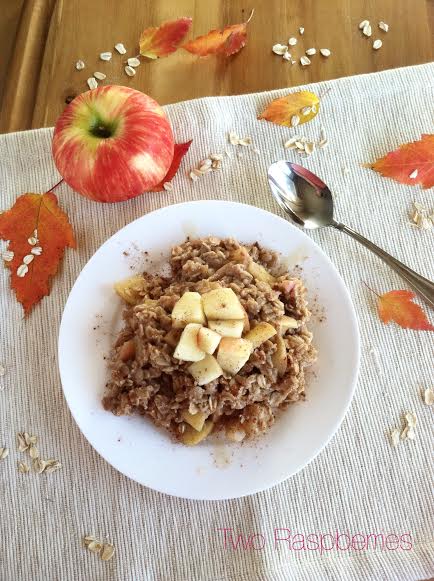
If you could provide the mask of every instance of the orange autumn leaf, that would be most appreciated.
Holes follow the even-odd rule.
[[[315,117],[319,110],[320,102],[318,96],[313,93],[306,91],[300,91],[288,95],[284,97],[273,100],[259,116],[258,119],[263,119],[276,124],[290,127],[306,123]]]
[[[174,154],[172,162],[170,167],[165,177],[161,182],[150,189],[149,191],[158,192],[164,190],[164,184],[170,182],[176,174],[179,168],[179,166],[183,158],[186,154],[190,147],[192,140],[184,143],[179,144],[175,144],[174,149]]]
[[[395,322],[400,326],[408,329],[434,331],[434,326],[428,320],[424,312],[420,306],[413,302],[415,295],[413,292],[406,290],[394,290],[381,295],[379,298],[378,310],[380,318],[384,323]]]
[[[247,21],[242,23],[228,26],[221,30],[212,30],[206,34],[190,41],[183,45],[183,48],[189,52],[198,56],[207,56],[213,54],[221,54],[227,57],[239,52],[246,44],[247,40],[247,25],[250,21],[254,13],[253,9]]]
[[[182,41],[190,29],[192,22],[192,18],[188,17],[184,17],[173,21],[168,21],[163,23],[158,27],[148,28],[142,32],[139,42],[140,50],[141,55],[151,59],[155,59],[167,56],[176,51]]]
[[[389,153],[385,156],[374,163],[366,165],[381,174],[382,176],[391,178],[403,184],[419,184],[425,189],[430,188],[434,186],[434,134],[423,134],[419,141],[412,142],[401,145],[398,149]]]
[[[53,192],[43,194],[27,193],[19,196],[11,209],[0,214],[0,238],[9,242],[5,264],[11,270],[11,286],[15,292],[17,299],[23,306],[25,313],[28,314],[34,305],[50,292],[49,280],[57,271],[59,263],[63,255],[65,247],[76,248],[76,243],[72,229],[67,216],[58,205],[57,198]]]

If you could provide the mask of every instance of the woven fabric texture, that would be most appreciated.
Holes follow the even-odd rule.
[[[78,251],[67,251],[51,292],[26,319],[9,288],[9,274],[0,268],[0,361],[6,372],[0,379],[0,445],[10,448],[9,457],[0,463],[0,577],[1,581],[108,580],[130,581],[281,580],[419,580],[433,576],[432,410],[422,402],[421,391],[432,383],[433,334],[405,330],[379,322],[373,297],[361,281],[381,292],[407,287],[389,268],[353,240],[335,231],[317,231],[310,234],[336,265],[351,292],[360,323],[362,358],[358,387],[349,413],[327,449],[300,473],[273,489],[235,501],[197,502],[169,497],[140,486],[117,472],[95,453],[76,427],[63,398],[57,366],[57,335],[62,311],[70,289],[87,260],[107,238],[135,218],[165,205],[197,199],[227,199],[246,203],[279,213],[267,189],[267,165],[280,158],[299,159],[296,152],[283,149],[283,142],[297,131],[257,120],[257,115],[271,99],[288,94],[288,89],[266,93],[203,99],[166,106],[178,143],[193,138],[193,145],[173,183],[174,191],[145,195],[123,204],[105,205],[90,202],[63,185],[56,190],[61,204],[71,218],[78,241]],[[304,87],[324,96],[319,116],[296,132],[316,140],[323,125],[330,144],[303,162],[327,182],[336,196],[337,216],[425,276],[433,279],[433,233],[409,227],[408,215],[413,199],[433,208],[433,191],[399,184],[361,166],[404,144],[432,131],[434,115],[434,64],[320,83]],[[51,128],[0,136],[0,212],[10,207],[19,193],[45,191],[59,179],[51,157]],[[274,528],[289,528],[293,533],[411,534],[412,549],[324,550],[297,550],[282,542],[273,547]],[[17,468],[16,432],[25,430],[39,435],[41,455],[60,459],[64,467],[53,475],[19,474]],[[221,170],[192,183],[184,172],[210,153],[230,150]],[[397,449],[391,448],[388,431],[401,423],[402,413],[412,409],[418,417],[415,441],[401,442]],[[110,538],[117,549],[114,558],[106,563],[82,547],[81,537],[90,532]],[[236,535],[263,534],[267,541],[264,549],[224,547],[221,529],[227,527]],[[226,142],[229,130],[252,138],[254,147],[236,148]]]

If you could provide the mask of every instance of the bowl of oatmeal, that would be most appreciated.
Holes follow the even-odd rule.
[[[125,475],[156,490],[187,498],[206,499],[233,498],[263,490],[293,475],[317,455],[338,428],[351,401],[357,377],[359,350],[357,323],[347,289],[331,262],[310,238],[283,219],[255,207],[229,202],[205,201],[167,207],[146,215],[122,229],[99,249],[79,275],[65,307],[59,335],[59,364],[64,393],[74,418],[87,439],[106,460]]]

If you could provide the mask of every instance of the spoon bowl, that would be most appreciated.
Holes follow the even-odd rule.
[[[282,160],[271,165],[268,171],[268,179],[273,196],[283,210],[291,215],[293,221],[307,229],[313,229],[333,225],[333,197],[328,187],[314,174],[302,166]]]

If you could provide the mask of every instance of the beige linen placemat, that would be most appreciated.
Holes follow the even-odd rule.
[[[219,502],[195,502],[169,497],[140,486],[118,473],[93,451],[74,423],[63,398],[57,368],[57,334],[62,311],[71,286],[88,259],[106,239],[133,219],[167,204],[206,198],[236,200],[278,212],[268,192],[266,173],[269,163],[280,158],[298,159],[296,152],[284,150],[281,143],[296,131],[256,120],[257,113],[274,97],[286,94],[285,90],[262,94],[202,99],[166,107],[178,141],[194,140],[181,171],[173,181],[174,191],[146,195],[124,204],[101,205],[85,200],[63,185],[56,191],[74,226],[79,250],[68,252],[50,294],[26,320],[11,293],[6,270],[0,269],[0,362],[7,371],[0,379],[0,446],[8,446],[12,452],[0,465],[0,580],[187,580],[415,580],[433,577],[432,410],[422,402],[420,391],[432,383],[433,333],[407,331],[379,322],[373,299],[362,280],[380,292],[406,287],[389,268],[350,239],[334,231],[312,232],[312,238],[328,253],[348,285],[361,323],[362,357],[358,388],[347,418],[325,451],[303,471],[272,490],[239,500]],[[306,87],[320,94],[330,88],[317,118],[298,131],[317,140],[322,124],[331,144],[303,162],[326,180],[336,194],[337,216],[426,276],[433,278],[433,232],[420,231],[408,226],[408,212],[413,199],[433,208],[433,191],[398,184],[361,167],[400,145],[434,129],[434,64],[339,80]],[[50,155],[51,129],[5,135],[0,138],[0,210],[10,207],[19,193],[45,190],[59,179]],[[330,533],[411,535],[411,549],[401,540],[382,549],[380,536],[375,550],[372,538],[368,549],[336,550],[303,550],[300,543],[272,542],[276,527],[305,535]],[[15,433],[24,430],[39,435],[41,455],[60,459],[64,467],[53,475],[18,474]],[[231,152],[222,169],[193,184],[183,172],[211,152],[227,148]],[[393,450],[387,435],[407,409],[417,413],[416,440],[403,442]],[[117,550],[113,560],[105,563],[82,547],[81,537],[88,533],[110,537]],[[263,534],[255,538],[252,548],[225,543],[220,528],[233,528],[233,536]],[[255,149],[227,145],[228,131],[252,138]]]

